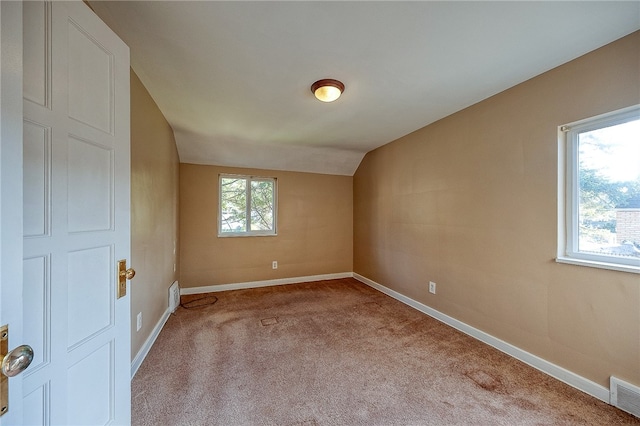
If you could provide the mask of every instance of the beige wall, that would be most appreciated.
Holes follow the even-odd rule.
[[[451,316],[606,387],[612,374],[640,386],[640,275],[556,263],[557,229],[557,199],[558,125],[640,103],[640,31],[625,38],[517,86],[367,154],[354,177],[354,271]],[[428,294],[428,280],[437,282],[437,295]]]
[[[345,272],[352,272],[352,177],[292,172],[247,169],[185,164],[180,164],[180,227],[181,287],[196,287]],[[220,173],[244,174],[260,176],[276,177],[278,188],[277,236],[247,237],[217,237],[218,198],[218,177]],[[278,270],[273,270],[271,266],[273,260],[278,261]]]
[[[136,355],[168,307],[168,288],[178,276],[174,269],[177,259],[174,249],[178,236],[178,193],[179,161],[172,129],[147,91],[133,71],[131,71],[131,211],[132,253],[131,264],[137,273],[131,284],[131,309],[132,359]],[[143,328],[136,332],[136,317],[139,312],[143,312]]]

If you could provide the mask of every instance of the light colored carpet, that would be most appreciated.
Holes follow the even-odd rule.
[[[191,309],[180,308],[171,316],[132,383],[133,425],[526,425],[595,425],[640,424],[640,420],[549,377],[522,363],[352,279],[346,279],[217,293],[209,299],[212,304],[193,303]]]

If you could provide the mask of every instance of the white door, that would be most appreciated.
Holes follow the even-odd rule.
[[[23,194],[23,342],[33,347],[35,355],[32,365],[23,373],[23,424],[85,425],[130,424],[130,296],[118,297],[117,260],[130,258],[129,49],[83,2],[23,2],[23,95],[24,99],[23,152],[24,169]]]

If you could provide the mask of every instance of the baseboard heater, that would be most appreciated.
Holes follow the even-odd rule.
[[[635,416],[640,418],[640,387],[631,384],[623,381],[615,377],[611,376],[610,381],[610,404]]]
[[[180,304],[180,292],[179,285],[178,281],[174,281],[172,285],[170,286],[169,291],[169,309],[171,313],[175,312],[175,311]]]

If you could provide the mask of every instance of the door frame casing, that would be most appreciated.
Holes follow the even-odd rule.
[[[23,39],[22,16],[22,1],[0,1],[0,173],[0,323],[9,325],[9,349],[22,344],[22,292],[23,272],[22,268],[23,242],[23,178],[22,174],[23,154],[22,140],[23,126],[23,80],[22,47]],[[22,424],[22,376],[9,379],[9,410],[0,420],[0,425]]]

